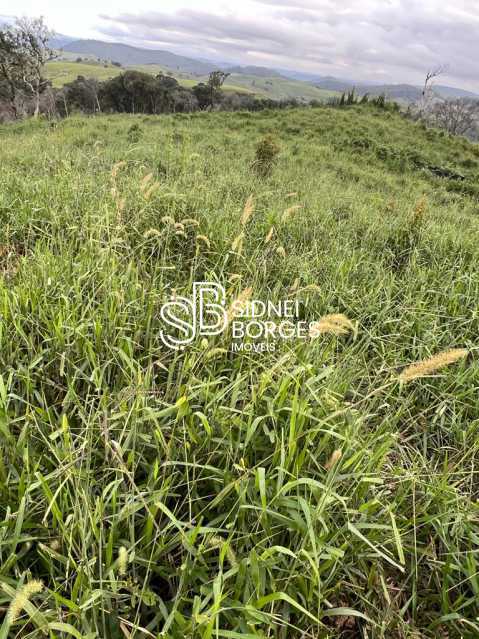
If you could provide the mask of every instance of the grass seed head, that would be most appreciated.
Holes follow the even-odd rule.
[[[143,194],[144,193],[149,183],[153,178],[153,173],[150,173],[143,177],[140,183],[140,190]]]
[[[126,548],[127,547],[122,546],[119,548],[118,557],[118,571],[121,576],[125,575],[127,571],[128,559],[128,552]]]
[[[209,248],[211,246],[209,238],[206,236],[201,234],[196,236],[196,241],[204,244]]]
[[[250,195],[247,200],[245,204],[242,216],[240,221],[242,226],[245,226],[248,222],[252,215],[254,211],[254,200],[253,195]]]
[[[233,241],[231,247],[233,252],[237,253],[241,255],[243,249],[244,233],[245,232],[241,232]]]
[[[325,469],[329,470],[335,466],[340,460],[342,457],[342,450],[338,449],[334,451],[329,459],[325,464]]]
[[[246,303],[251,299],[252,293],[252,287],[246,287],[240,294],[232,303],[229,308],[227,312],[227,322],[230,323],[235,317],[241,313],[244,308]]]
[[[8,611],[8,618],[10,623],[14,623],[15,621],[20,615],[26,605],[35,594],[39,594],[43,589],[43,582],[39,580],[32,580],[20,588],[11,602]]]
[[[399,376],[399,382],[406,383],[419,378],[431,375],[439,370],[464,358],[468,355],[468,349],[449,349],[433,356],[410,365],[403,370]]]
[[[274,234],[275,228],[274,230],[274,226],[272,226],[269,231],[265,238],[265,243],[269,243],[271,240]]]
[[[331,314],[323,317],[318,321],[312,324],[310,328],[309,335],[313,339],[323,334],[333,334],[338,336],[346,334],[355,329],[352,321],[347,318],[344,314]]]
[[[293,206],[288,208],[284,211],[281,219],[282,223],[284,223],[288,221],[293,215],[297,210],[301,209],[301,205],[295,205]]]
[[[117,176],[120,169],[127,165],[125,161],[118,161],[112,168],[111,173],[111,177],[115,180]]]

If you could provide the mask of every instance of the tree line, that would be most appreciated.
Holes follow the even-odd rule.
[[[229,74],[220,70],[213,71],[205,82],[201,82],[191,88],[184,87],[172,76],[163,74],[153,75],[133,70],[127,70],[106,81],[80,76],[60,89],[54,89],[44,74],[46,63],[57,56],[50,46],[51,33],[42,18],[22,18],[13,24],[0,27],[0,121],[16,119],[30,115],[36,117],[41,113],[51,117],[62,117],[78,111],[88,114],[104,112],[159,114],[192,112],[200,110],[246,110],[255,111],[268,108],[282,108],[304,104],[294,99],[278,100],[259,98],[252,94],[221,90]],[[455,135],[466,135],[474,139],[478,137],[479,104],[477,100],[466,99],[442,100],[433,92],[432,80],[445,70],[441,67],[427,73],[421,100],[407,109],[407,115],[428,125],[442,128]],[[329,101],[329,106],[342,107],[365,104],[384,109],[399,110],[400,106],[382,96],[359,95],[353,90]]]
[[[299,103],[294,100],[276,101],[268,98],[260,99],[251,94],[221,90],[229,74],[219,70],[213,71],[205,82],[201,82],[191,88],[184,87],[173,77],[163,74],[154,75],[133,70],[127,70],[111,79],[103,81],[80,76],[60,89],[53,88],[44,74],[46,63],[57,56],[49,44],[52,34],[41,18],[31,19],[24,18],[11,25],[0,27],[0,120],[12,120],[27,116],[37,116],[42,113],[50,117],[65,116],[77,111],[89,114],[102,112],[137,113],[153,114],[190,112],[209,109],[238,110],[256,110],[294,106]]]

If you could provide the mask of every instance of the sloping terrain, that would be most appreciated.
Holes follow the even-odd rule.
[[[421,99],[423,90],[422,87],[406,84],[371,84],[355,83],[351,81],[346,81],[332,77],[328,77],[314,82],[314,85],[322,89],[341,92],[351,91],[353,89],[360,95],[368,94],[373,96],[384,94],[390,99],[400,102],[409,103],[414,103]],[[434,93],[437,97],[445,99],[464,98],[475,98],[479,99],[479,94],[457,88],[437,84],[432,87]]]
[[[114,62],[118,62],[126,66],[146,64],[157,64],[172,71],[180,71],[203,75],[217,68],[215,65],[186,57],[177,55],[168,51],[145,49],[119,43],[109,43],[96,40],[78,40],[64,45],[63,50],[67,52],[79,54],[88,54],[93,55],[102,60],[109,60]]]
[[[54,87],[60,87],[64,84],[72,81],[79,75],[105,80],[115,76],[127,69],[134,69],[152,74],[165,73],[171,73],[182,85],[190,87],[202,82],[207,82],[209,76],[203,76],[180,71],[172,72],[165,66],[150,64],[137,64],[124,67],[120,67],[107,63],[99,63],[87,56],[79,62],[62,60],[49,62],[46,66],[47,76],[52,82]],[[305,83],[281,77],[279,74],[269,77],[248,75],[244,73],[231,73],[222,88],[226,91],[231,91],[255,94],[259,97],[266,97],[276,100],[295,98],[301,101],[324,100],[337,94],[331,91],[322,90]]]
[[[122,637],[347,639],[360,637],[402,639],[479,637],[479,590],[477,552],[479,536],[479,363],[477,358],[479,327],[479,154],[477,145],[407,121],[398,114],[366,106],[337,109],[325,107],[250,113],[200,113],[191,115],[74,117],[55,123],[32,120],[0,128],[2,159],[0,166],[0,571],[3,637],[68,637],[101,639]],[[259,339],[234,340],[232,324],[220,335],[198,335],[181,351],[165,346],[161,306],[171,299],[191,298],[193,281],[222,284],[230,323],[235,319],[233,300],[298,301],[299,321],[320,323],[314,335],[269,338],[275,349],[253,350]]]

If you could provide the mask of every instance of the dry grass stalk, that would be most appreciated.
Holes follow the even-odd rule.
[[[234,239],[231,247],[233,252],[240,254],[242,253],[243,247],[244,236],[244,232],[242,232]]]
[[[342,452],[339,448],[332,453],[332,454],[330,458],[325,464],[325,469],[329,470],[335,466],[342,457]]]
[[[282,223],[284,223],[288,221],[293,215],[296,211],[300,209],[302,207],[299,205],[295,205],[291,207],[290,207],[284,211],[284,212],[281,219]]]
[[[296,278],[293,283],[289,290],[290,293],[295,293],[298,291],[300,283],[300,279],[298,278]]]
[[[271,240],[274,234],[275,230],[274,226],[272,226],[269,231],[265,238],[265,243],[269,243]]]
[[[242,312],[246,304],[251,298],[253,289],[250,287],[246,287],[232,303],[229,308],[227,312],[227,322],[228,324],[238,315]]]
[[[254,200],[253,195],[250,195],[247,200],[245,204],[242,216],[240,221],[242,226],[245,226],[248,222],[252,215],[254,211]]]
[[[144,193],[144,197],[147,202],[158,189],[159,188],[159,184],[155,182],[155,183],[150,186]]]
[[[468,349],[450,349],[410,365],[403,370],[399,376],[399,381],[403,383],[409,382],[415,379],[431,375],[439,370],[464,358],[468,355]]]
[[[112,167],[111,174],[112,179],[115,180],[117,176],[120,169],[127,165],[125,161],[119,161]]]
[[[331,314],[323,317],[318,321],[312,324],[310,328],[309,335],[312,339],[324,334],[344,335],[355,329],[352,321],[347,318],[344,314]]]
[[[204,243],[209,249],[211,245],[208,237],[204,235],[197,235],[196,238],[197,243],[200,242]]]
[[[144,193],[149,183],[152,179],[153,177],[153,173],[149,173],[144,177],[143,178],[140,183],[140,190],[143,194]]]

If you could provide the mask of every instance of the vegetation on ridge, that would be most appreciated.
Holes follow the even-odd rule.
[[[430,638],[479,636],[477,545],[479,537],[477,360],[479,280],[477,146],[368,105],[342,109],[322,108],[253,113],[69,118],[54,124],[32,120],[1,127],[0,206],[0,531],[0,580],[4,637],[164,637]],[[318,323],[314,340],[278,340],[275,352],[231,353],[229,334],[197,340],[183,351],[168,350],[161,341],[159,309],[173,291],[189,298],[193,281],[222,282],[229,299],[300,299],[303,318]],[[258,158],[268,155],[268,170],[256,171]],[[421,374],[405,373],[410,365],[422,361]],[[447,169],[449,177],[440,177],[431,167]]]

